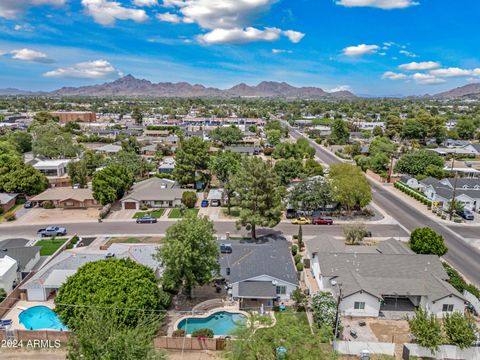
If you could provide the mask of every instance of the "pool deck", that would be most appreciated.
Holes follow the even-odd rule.
[[[27,309],[36,306],[45,306],[51,309],[53,309],[55,306],[53,299],[52,300],[41,302],[20,300],[14,304],[12,308],[3,318],[4,320],[11,319],[12,321],[12,328],[16,330],[27,330],[19,321],[19,314],[24,310],[23,308]]]

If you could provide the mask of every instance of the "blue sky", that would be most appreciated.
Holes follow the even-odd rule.
[[[157,0],[0,0],[0,88],[12,87],[30,90],[52,90],[60,87],[103,83],[127,74],[157,82],[169,81],[174,82],[184,81],[225,88],[241,82],[255,84],[264,80],[285,81],[298,86],[318,86],[328,90],[349,89],[360,95],[406,95],[434,93],[472,82],[480,82],[480,32],[478,28],[479,0]]]

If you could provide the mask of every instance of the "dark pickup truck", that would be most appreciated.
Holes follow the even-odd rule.
[[[48,227],[43,229],[39,229],[36,234],[42,237],[50,237],[63,236],[67,234],[67,233],[66,229],[61,227],[55,226],[50,226]]]

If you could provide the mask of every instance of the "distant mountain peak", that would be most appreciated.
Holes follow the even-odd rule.
[[[471,83],[473,84],[468,84],[464,86],[458,87],[451,90],[434,95],[434,98],[452,99],[469,98],[475,98],[480,99],[480,83]]]

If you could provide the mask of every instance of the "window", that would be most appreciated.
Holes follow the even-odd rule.
[[[286,293],[286,286],[276,286],[276,294],[279,295],[285,295]]]
[[[354,302],[354,309],[357,310],[364,310],[365,308],[365,302]]]
[[[443,306],[442,311],[445,312],[453,312],[454,306],[453,304],[443,304]]]

